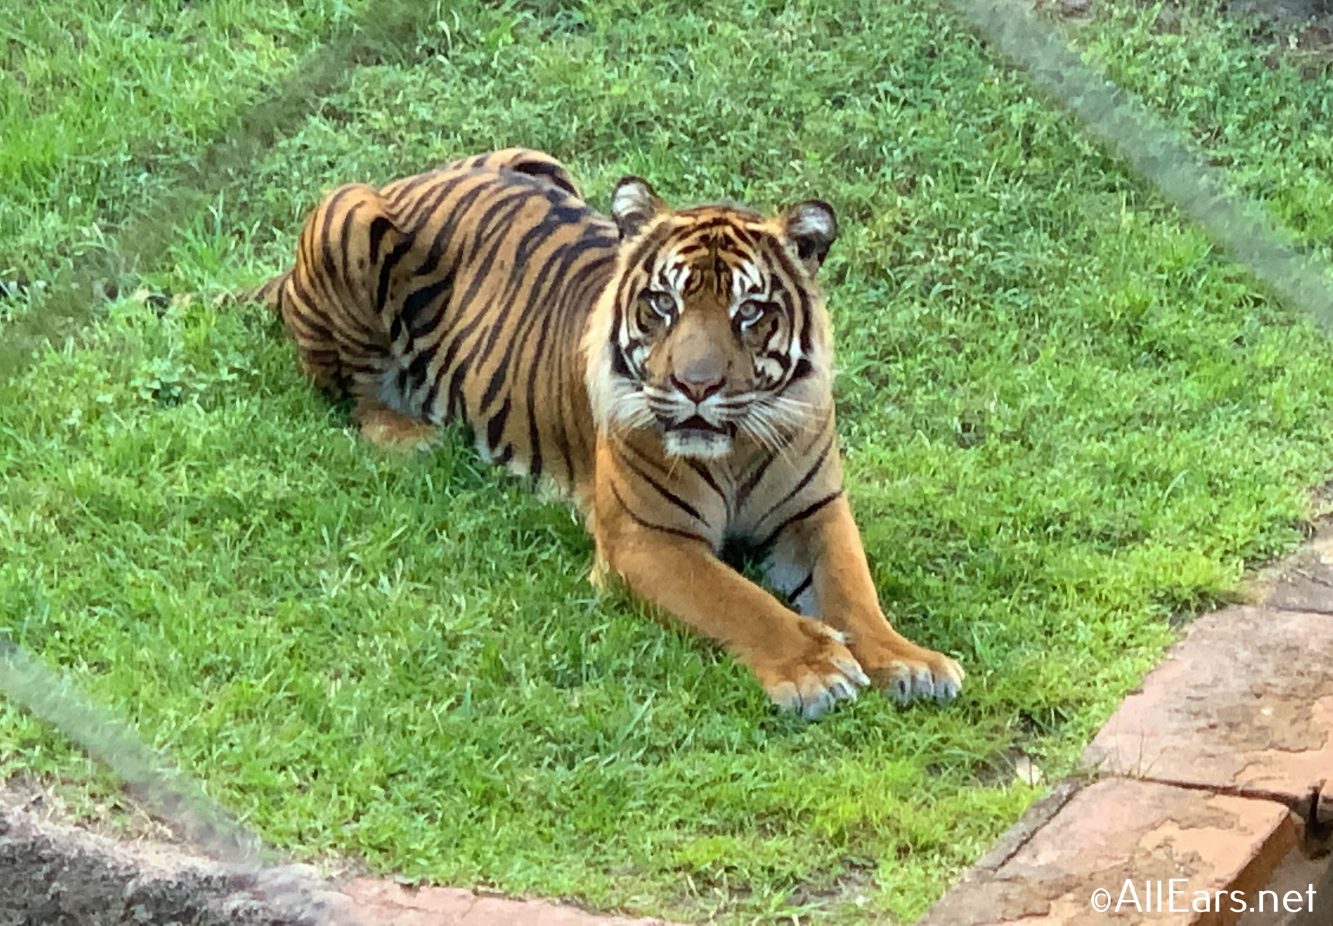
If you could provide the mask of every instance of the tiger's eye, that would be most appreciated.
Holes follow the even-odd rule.
[[[769,303],[754,301],[747,301],[739,305],[735,313],[735,319],[743,325],[749,325],[761,318],[768,311]]]
[[[644,331],[655,331],[670,325],[676,311],[675,299],[670,293],[662,291],[644,290],[640,294],[636,303],[636,314],[638,323]]]
[[[676,304],[674,297],[670,293],[659,291],[647,293],[647,300],[653,311],[664,319],[669,320],[675,312]]]

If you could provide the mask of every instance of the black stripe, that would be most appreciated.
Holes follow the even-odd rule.
[[[351,205],[346,214],[342,217],[339,241],[339,256],[341,260],[345,277],[347,268],[350,264],[350,238],[354,220],[362,203],[356,202]],[[335,262],[331,261],[328,254],[328,240],[324,241],[326,270],[332,273]]]
[[[447,336],[451,338],[446,345],[444,341],[436,345],[435,349],[437,354],[443,353],[443,360],[440,366],[441,375],[448,370],[454,369],[454,362],[464,343],[483,320],[485,316],[485,312],[476,312],[468,322],[459,328],[449,331]],[[466,365],[460,362],[457,369],[460,373],[466,369]],[[468,351],[470,355],[475,356],[475,351]]]
[[[818,455],[815,461],[802,477],[784,496],[780,501],[770,507],[770,513],[778,511],[785,505],[793,499],[809,484],[816,474],[821,470],[834,443],[834,435],[830,434],[824,446]]]
[[[503,353],[483,398],[483,408],[495,398],[515,357],[527,342],[536,321],[536,313],[532,310],[543,303],[537,302],[518,306],[519,300],[509,300],[504,313],[493,323],[486,342],[477,353],[487,359],[497,347],[501,334],[508,334]],[[551,315],[549,304],[552,300],[547,291],[547,282],[550,277],[559,281],[567,274],[568,266],[581,252],[576,241],[559,246],[555,253],[547,257],[534,278],[519,281],[527,292],[545,294],[549,309],[542,316],[534,355],[540,365],[545,343],[549,334]],[[516,248],[514,271],[518,270],[528,264],[527,247],[534,247],[550,239],[552,233],[564,227],[563,223],[552,230],[547,220],[525,233]],[[515,306],[519,311],[511,330],[504,325],[515,312]],[[529,408],[534,406],[535,398],[530,382],[529,395]]]
[[[516,309],[520,310],[525,307],[517,305],[517,300],[508,300],[502,308],[487,317],[489,327],[484,343],[470,352],[475,361],[479,363],[487,361],[496,348],[502,335],[510,334],[504,356],[499,362],[485,393],[481,407],[489,405],[497,395],[519,339],[507,324]],[[470,286],[459,298],[459,306],[469,306],[484,283],[495,284],[491,270],[504,239],[500,236],[488,252],[473,269],[474,277]],[[525,266],[526,262],[516,254],[513,273]],[[535,284],[529,289],[540,291]],[[462,341],[456,340],[450,350]]]
[[[612,372],[618,376],[632,380],[633,376],[626,357],[622,348],[617,343],[612,350],[611,362]]]
[[[483,398],[483,406],[492,401],[502,387],[517,353],[521,361],[522,347],[526,342],[536,320],[534,309],[539,303],[508,298],[498,316],[493,319],[485,341],[473,355],[488,360],[497,349],[503,350]],[[543,284],[553,265],[553,261],[548,260],[534,279],[517,281],[529,293],[542,293],[545,289]],[[515,271],[524,266],[526,261],[515,258]],[[514,282],[512,272],[506,292],[512,291]],[[487,260],[492,261],[499,242]],[[544,321],[549,324],[549,312]],[[537,358],[539,364],[541,357],[539,352]]]
[[[529,440],[530,444],[528,465],[530,477],[535,480],[539,479],[543,470],[543,458],[541,450],[541,440],[536,417],[530,404],[528,411],[529,427]]]
[[[480,215],[472,217],[469,235],[470,242],[477,248],[494,236],[498,236],[511,228],[511,220],[533,196],[531,190],[519,189],[503,189],[496,200],[485,205]]]
[[[568,431],[566,427],[567,418],[563,415],[558,415],[556,422],[555,441],[565,466],[565,470],[570,484],[574,484],[576,475],[573,457],[573,449],[569,439]]]
[[[497,413],[488,420],[486,431],[487,444],[493,453],[502,439],[506,422],[511,408],[510,401],[507,397]]]
[[[727,496],[719,484],[716,479],[708,468],[698,461],[694,459],[687,459],[687,465],[715,492],[725,500]]]
[[[289,319],[306,327],[312,335],[320,337],[327,341],[336,340],[354,347],[364,354],[381,354],[381,349],[378,345],[360,340],[354,332],[340,326],[336,339],[333,334],[333,328],[338,326],[338,320],[316,308],[315,303],[298,292],[297,296],[300,301],[289,303],[286,307]],[[293,288],[298,291],[301,285],[294,281]]]
[[[814,578],[813,573],[809,573],[803,581],[796,586],[787,596],[788,602],[794,606],[799,598],[811,587]]]
[[[707,523],[698,510],[687,501],[666,487],[622,453],[619,447],[613,445],[613,451],[618,459],[637,475],[647,483],[664,498],[701,523]]]
[[[542,446],[534,410],[538,404],[536,390],[537,376],[553,364],[559,369],[559,359],[547,359],[552,353],[546,346],[551,338],[554,317],[557,329],[562,316],[570,313],[571,301],[564,297],[564,288],[578,275],[573,268],[584,256],[586,251],[577,239],[560,245],[554,254],[547,259],[546,265],[531,284],[530,292],[546,293],[545,311],[530,354],[534,361],[528,375],[527,394],[527,407],[530,420],[531,471],[534,478],[540,477],[542,470]],[[545,277],[547,269],[551,271],[557,287],[556,291],[547,293]],[[556,419],[561,418],[557,409]],[[557,358],[562,354],[555,351]],[[523,340],[528,340],[525,332]]]
[[[785,529],[795,523],[810,517],[838,498],[843,494],[843,490],[839,489],[835,492],[818,500],[784,521],[763,540],[757,546],[760,550],[769,548]]]
[[[799,341],[801,350],[803,356],[809,356],[812,352],[811,332],[813,328],[812,321],[812,311],[811,300],[808,293],[797,287],[796,292],[798,301],[792,310],[793,322],[801,321],[801,328]]]
[[[793,263],[786,248],[779,243],[777,239],[773,239],[773,244],[768,250],[768,261],[772,264],[776,264],[783,275],[790,280],[801,280],[805,273]]]
[[[497,365],[490,379],[481,400],[480,407],[485,409],[494,401],[507,382],[509,370],[509,356],[507,352]],[[492,343],[488,343],[476,359],[483,360],[489,356]],[[492,342],[502,326],[498,323],[492,326]]]
[[[412,359],[408,366],[400,376],[400,383],[403,391],[407,391],[408,387],[414,389],[424,383],[431,359],[431,353],[427,351],[419,351]]]
[[[738,488],[735,497],[735,505],[738,510],[742,508],[751,493],[761,480],[770,464],[776,459],[776,454],[770,454],[761,461],[752,472],[741,484]]]
[[[611,486],[614,497],[635,524],[642,528],[659,531],[686,539],[698,541],[712,550],[712,544],[705,538],[691,532],[667,526],[655,524],[640,517],[633,511],[629,507],[612,481]]]
[[[386,203],[387,211],[392,214],[402,205],[403,201],[417,194],[422,186],[438,182],[440,175],[440,171],[433,171],[399,181],[391,185],[392,192],[390,198]]]
[[[418,225],[426,223],[436,216],[438,210],[448,196],[461,186],[465,176],[449,177],[435,189],[424,191],[422,197],[409,205],[406,216],[401,217],[398,227],[416,230]],[[475,187],[465,193],[457,200],[450,203],[448,219],[463,214],[482,193],[493,188],[493,184],[477,183]]]
[[[578,196],[578,190],[570,183],[567,171],[561,166],[555,163],[530,161],[525,160],[516,162],[506,168],[515,172],[535,177],[543,177],[551,181],[553,185],[573,196]]]
[[[442,296],[446,298],[452,285],[454,276],[451,272],[436,282],[419,288],[403,299],[398,316],[404,320],[413,337],[419,337],[430,331],[437,319],[434,312],[424,325],[421,314],[428,308],[437,306]]]
[[[529,423],[529,435],[530,451],[529,470],[533,480],[541,477],[543,466],[542,441],[535,410],[537,406],[536,385],[538,376],[543,370],[544,353],[543,348],[549,326],[549,317],[545,319],[532,355],[534,361],[530,366],[527,377],[526,407]],[[559,420],[558,408],[554,417]],[[547,363],[553,362],[547,358]]]
[[[388,292],[393,271],[402,258],[409,252],[412,246],[412,240],[404,237],[389,253],[380,267],[375,306],[377,313],[382,313],[388,297]]]
[[[759,233],[747,226],[742,224],[734,224],[731,230],[733,234],[740,243],[753,252],[759,251],[760,240]],[[757,256],[752,259],[757,262]]]
[[[463,383],[466,373],[466,367],[460,364],[451,376],[447,393],[446,415],[450,417],[466,418],[466,402],[463,393]],[[439,383],[437,378],[429,397],[433,404]],[[444,371],[442,367],[441,376]]]
[[[788,386],[809,376],[814,372],[813,364],[803,356],[797,363],[787,381]]]
[[[326,273],[331,277],[336,274],[336,267],[333,256],[329,248],[330,235],[334,214],[340,202],[356,188],[352,186],[345,186],[334,193],[325,205],[319,238],[322,246],[323,262]]]
[[[673,230],[668,224],[658,225],[649,235],[638,242],[624,265],[631,271],[638,269],[650,254],[664,244],[669,237]]]

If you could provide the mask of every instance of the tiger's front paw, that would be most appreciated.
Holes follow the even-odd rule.
[[[841,700],[854,700],[859,690],[871,681],[846,646],[842,634],[814,621],[802,620],[800,624],[800,643],[770,660],[756,661],[753,668],[771,701],[780,708],[798,713],[805,719],[817,719]]]
[[[901,704],[919,698],[932,698],[941,703],[953,700],[962,690],[965,672],[957,661],[943,654],[911,643],[899,637],[900,640],[856,647],[858,657],[877,689]]]

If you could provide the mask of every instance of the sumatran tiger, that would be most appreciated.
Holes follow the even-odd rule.
[[[466,422],[483,457],[558,487],[577,504],[596,542],[594,577],[613,573],[636,594],[727,649],[751,669],[773,703],[812,719],[871,684],[898,699],[953,699],[964,676],[955,660],[911,642],[892,628],[880,606],[844,489],[830,383],[833,364],[829,317],[814,278],[838,232],[834,212],[823,200],[804,201],[771,218],[730,204],[671,209],[642,178],[626,177],[615,186],[610,219],[589,208],[565,166],[542,152],[508,148],[381,186],[346,185],[327,195],[306,220],[292,268],[257,291],[279,314],[313,383],[352,396],[361,431],[377,444],[426,445],[446,419]],[[719,551],[736,541],[756,549],[767,582],[785,602],[726,563]]]

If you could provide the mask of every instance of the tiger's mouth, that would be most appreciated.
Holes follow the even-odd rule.
[[[678,432],[700,432],[723,435],[730,437],[734,437],[736,430],[735,425],[729,422],[720,424],[714,424],[697,413],[682,420],[674,422],[664,422],[664,429],[667,433]]]

